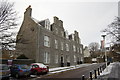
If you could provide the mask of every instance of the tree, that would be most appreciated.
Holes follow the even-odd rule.
[[[99,43],[95,42],[93,42],[88,45],[90,46],[88,46],[90,51],[98,51],[99,47]]]
[[[17,21],[16,23],[17,19],[17,13],[14,9],[14,3],[11,2],[11,3],[5,0],[4,2],[4,0],[0,0],[0,45],[3,45],[1,47],[4,49],[13,48],[14,47],[13,43],[15,43],[15,38],[12,37],[15,35],[15,32],[12,32],[11,29],[15,29],[16,27],[14,26],[17,26]]]
[[[101,31],[104,32],[109,36],[110,36],[111,40],[112,43],[115,44],[118,42],[120,42],[120,17],[116,17],[114,21],[110,24],[109,23],[108,27],[105,29]]]
[[[93,43],[90,43],[88,47],[90,51],[91,55],[91,57],[97,57],[97,54],[96,53],[99,49],[99,43],[95,42],[91,42]]]
[[[112,50],[114,50],[120,52],[120,17],[116,17],[114,21],[110,24],[108,26],[106,29],[102,30],[104,32],[109,36],[110,36],[111,40],[111,43],[113,43]]]

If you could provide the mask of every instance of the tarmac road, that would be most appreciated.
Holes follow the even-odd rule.
[[[98,63],[100,64],[95,64],[88,66],[80,68],[73,70],[71,70],[59,73],[55,74],[42,76],[36,80],[39,80],[40,78],[82,78],[82,74],[83,76],[84,74],[85,78],[89,78],[90,74],[90,71],[94,71],[96,69],[97,70],[101,65],[102,67],[103,63]],[[43,79],[41,79],[41,80],[42,80]]]
[[[11,78],[10,80],[68,80],[66,79],[71,80],[73,80],[71,79],[76,80],[81,80],[83,74],[85,77],[85,78],[89,78],[90,74],[90,71],[94,71],[95,69],[98,70],[96,69],[101,67],[99,66],[101,66],[105,63],[101,63],[97,64],[93,64],[85,67],[77,68],[79,69],[70,70],[63,72],[52,74],[48,75],[50,74],[46,75],[42,75],[30,78],[31,77],[27,78],[24,77],[20,79]]]

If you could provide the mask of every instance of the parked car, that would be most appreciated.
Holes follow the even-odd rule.
[[[34,63],[32,64],[31,65],[31,74],[36,74],[34,75],[43,74],[47,74],[49,71],[49,67],[48,66],[41,63]]]
[[[25,64],[14,64],[16,65],[12,65],[10,68],[11,72],[11,76],[14,77],[19,78],[21,76],[30,76],[30,72],[31,74],[30,70],[30,66],[29,66]]]
[[[10,70],[8,66],[9,65],[4,64],[0,64],[0,79],[3,80],[8,80],[10,76]]]

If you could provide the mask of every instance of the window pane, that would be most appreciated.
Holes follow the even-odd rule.
[[[66,51],[69,51],[69,47],[67,43],[66,46]]]
[[[61,50],[63,50],[63,42],[61,42]]]
[[[58,49],[58,42],[55,38],[55,48]]]
[[[55,57],[55,63],[58,63],[58,54],[56,52]]]
[[[47,52],[45,52],[44,55],[44,63],[50,63],[50,54]]]
[[[48,36],[44,36],[44,46],[49,47],[50,47],[50,41]]]

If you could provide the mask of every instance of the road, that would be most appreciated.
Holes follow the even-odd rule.
[[[90,71],[94,71],[96,68],[96,70],[101,66],[104,64],[102,63],[98,64],[94,64],[86,67],[79,68],[74,70],[71,70],[59,73],[50,75],[47,75],[39,77],[40,78],[81,78],[83,74],[85,77],[85,78],[89,78],[90,74]],[[39,80],[38,78],[37,80]]]
[[[63,79],[66,80],[67,80],[68,77],[68,80],[74,79],[72,80],[76,79],[80,80],[80,77],[81,79],[83,74],[85,77],[85,78],[89,78],[90,74],[90,71],[94,71],[96,69],[97,71],[98,67],[99,69],[101,65],[102,67],[103,63],[98,63],[100,64],[94,64],[84,67],[83,67],[76,69],[67,71],[54,74],[49,74],[51,75],[47,74],[49,75],[41,75],[34,78],[28,78],[14,79],[9,79],[12,80],[55,80],[53,79],[57,80],[65,78]]]

